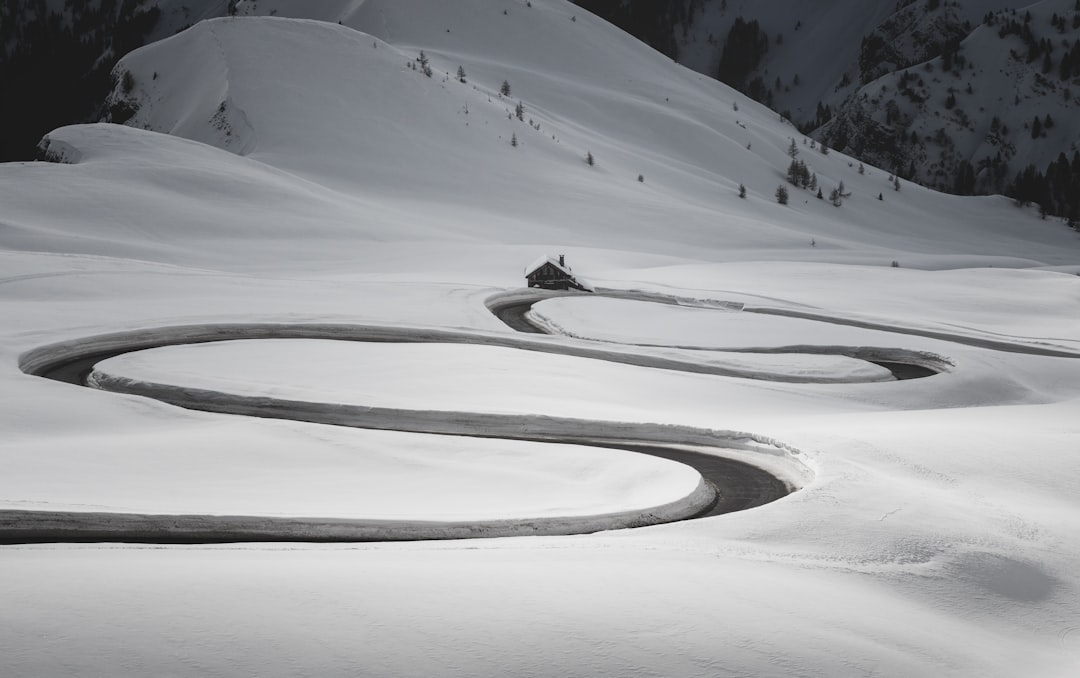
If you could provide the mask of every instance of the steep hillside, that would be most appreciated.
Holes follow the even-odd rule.
[[[472,2],[450,8],[414,0],[323,3],[316,7],[261,1],[254,8],[277,17],[246,17],[209,21],[127,56],[118,67],[132,86],[115,89],[110,107],[130,111],[126,124],[211,145],[338,193],[343,211],[337,222],[357,221],[362,232],[370,220],[354,201],[410,215],[404,233],[418,227],[435,229],[447,236],[518,242],[561,242],[600,249],[615,241],[627,249],[722,260],[750,248],[777,258],[816,258],[935,267],[955,264],[954,254],[1009,258],[1021,253],[1046,263],[1067,260],[1074,235],[1059,225],[1041,223],[1000,199],[959,200],[902,182],[898,191],[886,171],[860,171],[852,158],[796,144],[825,195],[845,184],[841,207],[794,187],[788,205],[777,204],[775,192],[785,181],[791,139],[803,139],[791,125],[727,87],[677,65],[599,19],[562,2]],[[75,147],[88,143],[87,132],[73,128],[51,136],[46,144],[55,156],[60,142]],[[125,135],[111,130],[107,135],[119,144]],[[325,21],[283,19],[292,14]],[[747,188],[747,199],[738,199],[740,183]],[[425,77],[421,52],[432,74]]]
[[[1004,0],[969,0],[963,3],[830,0],[810,5],[789,0],[750,3],[725,0],[675,0],[652,3],[581,0],[577,3],[624,28],[693,69],[729,83],[782,114],[811,137],[923,185],[958,194],[1005,193],[1024,203],[1037,202],[1045,212],[1080,222],[1080,156],[1075,155],[1080,129],[1074,126],[1079,58],[1076,0],[1042,0],[1019,13]],[[0,139],[0,160],[33,158],[39,137],[55,126],[103,118],[121,122],[131,113],[122,106],[101,106],[109,87],[131,87],[116,71],[110,84],[109,71],[118,58],[135,47],[167,37],[199,21],[229,14],[295,16],[345,23],[371,10],[351,2],[283,3],[266,0],[84,0],[60,4],[36,0],[19,0],[0,9],[0,77],[13,104],[2,108],[0,122],[11,131]]]
[[[1063,154],[1071,160],[1078,151],[1080,92],[1076,69],[1080,67],[1080,12],[1074,2],[1045,0],[1025,10],[987,13],[983,21],[962,39],[957,36],[945,53],[912,68],[885,74],[864,84],[840,113],[819,132],[837,144],[938,188],[962,194],[1004,192],[1025,201],[1038,201],[1049,212],[1080,220],[1080,198],[1070,184],[1080,187],[1080,173],[1073,173],[1067,163],[1063,186],[1053,194],[1019,184],[1017,176],[1029,166],[1043,172]]]
[[[110,71],[120,57],[139,46],[172,34],[202,19],[225,15],[228,0],[11,0],[0,5],[0,82],[3,86],[5,105],[0,107],[0,162],[33,159],[36,145],[43,134],[60,125],[98,120],[104,114],[102,103],[111,86]]]
[[[1080,200],[1071,186],[1080,186],[1080,174],[1070,168],[1080,135],[1075,112],[1080,105],[1076,66],[1080,61],[1080,6],[1073,0],[1043,0],[1022,8],[1001,0],[874,2],[835,0],[810,4],[784,0],[751,3],[728,0],[681,0],[653,5],[651,20],[667,23],[669,32],[643,31],[644,19],[627,15],[623,4],[582,0],[582,4],[627,27],[695,70],[722,79],[783,114],[811,137],[922,184],[958,194],[1006,193],[1024,202],[1039,201],[1049,213],[1080,220]]]

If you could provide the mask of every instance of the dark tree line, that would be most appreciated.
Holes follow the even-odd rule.
[[[750,87],[746,81],[748,76],[758,65],[768,50],[769,44],[768,36],[759,26],[756,20],[745,22],[742,17],[738,17],[730,29],[722,51],[717,73],[717,79],[737,89],[745,91]]]
[[[1080,153],[1068,160],[1063,153],[1043,171],[1029,166],[1009,182],[1010,168],[1000,153],[975,162],[964,160],[959,163],[955,174],[937,187],[963,196],[989,192],[1005,193],[1022,204],[1039,203],[1044,214],[1063,217],[1080,224]],[[671,57],[677,59],[676,26],[690,27],[703,4],[702,0],[572,0]],[[1031,13],[1011,11],[987,12],[982,22],[997,29],[1000,38],[1019,36],[1026,48],[1013,56],[1029,63],[1041,61],[1043,74],[1055,73],[1063,82],[1080,76],[1080,40],[1040,37]],[[773,92],[761,77],[752,76],[769,49],[770,39],[757,22],[738,17],[725,38],[716,77],[764,104],[772,105]],[[863,83],[878,76],[881,62],[910,66],[883,35],[874,30],[862,39],[858,72]],[[906,148],[920,143],[916,133],[897,128],[893,135],[883,135],[877,139],[878,151],[888,158],[896,177],[914,179],[917,169]],[[945,71],[967,66],[960,42],[972,30],[969,22],[947,27],[919,58],[919,63],[940,55]],[[916,104],[925,103],[921,76],[903,69],[898,86],[898,93]],[[1059,35],[1080,27],[1080,0],[1076,0],[1071,12],[1053,15],[1049,24]],[[807,187],[814,178],[803,163],[793,158],[787,178],[795,186]],[[805,132],[821,127],[837,113],[819,102],[813,120],[806,120],[800,128]],[[1034,140],[1043,137],[1053,120],[1048,116],[1033,119],[1028,127]],[[831,145],[844,149],[848,141],[845,128],[834,129]],[[990,129],[994,137],[1006,137],[1010,131],[996,117]],[[899,107],[887,111],[887,125],[899,124]],[[951,91],[944,101],[946,108],[957,109],[958,101]],[[941,6],[939,0],[926,0],[925,9],[930,12]],[[915,0],[908,0],[896,6],[911,4]],[[860,148],[848,149],[859,155]]]
[[[6,0],[0,7],[0,47],[0,70],[0,88],[4,103],[0,107],[0,161],[29,160],[35,157],[37,143],[43,135],[59,126],[100,119],[102,103],[111,88],[110,71],[120,56],[143,44],[146,36],[158,22],[160,11],[157,7],[143,8],[144,0],[67,0],[67,17],[50,10],[45,0]]]
[[[686,27],[692,25],[696,16],[703,8],[704,0],[650,0],[646,2],[628,2],[624,0],[571,0],[576,4],[613,24],[671,58],[678,59],[678,49],[673,28],[678,25]]]
[[[673,59],[678,60],[678,48],[675,27],[689,28],[703,9],[705,0],[653,0],[643,1],[613,0],[571,0],[577,5],[590,11],[634,36]],[[743,92],[755,100],[768,104],[772,104],[772,91],[760,76],[747,82],[747,77],[757,66],[768,49],[769,39],[756,20],[747,21],[739,16],[727,35],[723,48],[716,78],[721,81]]]
[[[1040,172],[1033,166],[1029,166],[1019,173],[1007,189],[1007,195],[1013,198],[1021,205],[1039,204],[1041,214],[1063,217],[1072,225],[1080,224],[1080,152],[1074,152],[1071,161],[1064,153],[1060,153],[1057,159],[1049,164],[1044,172]]]
[[[940,56],[943,70],[950,71],[957,67],[965,66],[967,61],[962,53],[961,42],[967,34],[965,25],[951,24],[945,27],[946,33],[937,40],[928,41],[921,52],[916,55],[907,55],[895,48],[890,39],[874,30],[862,38],[860,46],[859,64],[860,82],[866,84],[890,71],[902,70]],[[882,64],[889,64],[888,69],[883,69]]]
[[[1080,41],[1073,43],[1071,48],[1063,53],[1059,64],[1058,71],[1060,79],[1064,81],[1069,80],[1075,76],[1080,76]]]
[[[1022,22],[1015,18],[999,16],[989,12],[984,18],[984,24],[998,27],[998,36],[1003,39],[1011,35],[1019,36],[1026,47],[1026,54],[1016,54],[1030,63],[1042,59],[1042,72],[1047,75],[1055,71],[1061,80],[1066,81],[1080,74],[1080,41],[1071,43],[1066,39],[1060,42],[1045,37],[1040,38],[1036,35],[1030,13],[1025,14]],[[1051,24],[1060,34],[1066,31],[1066,18],[1055,13],[1051,19]],[[1080,28],[1080,5],[1074,9],[1071,22],[1073,31]],[[1055,55],[1058,45],[1062,47],[1059,57]]]

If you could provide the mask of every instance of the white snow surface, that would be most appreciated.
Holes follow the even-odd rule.
[[[495,347],[466,345],[366,343],[285,339],[240,341],[160,348],[131,353],[98,363],[97,372],[143,382],[192,387],[241,395],[393,408],[577,417],[586,412],[591,418],[620,422],[678,423],[706,427],[716,422],[715,403],[730,392],[730,382],[706,375],[643,368],[590,359]],[[853,379],[863,375],[881,381],[883,369],[875,366],[860,370],[861,361],[850,360],[856,367],[837,361],[819,361],[822,375],[831,362],[839,363]],[[674,419],[655,420],[655,393],[665,393],[665,406],[677,413]],[[744,364],[751,361],[727,356],[715,363]],[[737,404],[749,412],[761,410],[762,402]],[[792,374],[800,366],[780,362]],[[827,387],[811,387],[825,394]]]
[[[640,301],[597,297],[572,297],[543,300],[535,306],[532,313],[535,320],[566,335],[610,342],[626,342],[668,346],[689,345],[705,348],[735,348],[767,350],[783,346],[794,338],[799,345],[851,346],[879,345],[892,346],[897,342],[894,334],[787,317],[757,315],[739,310],[700,306],[663,305]],[[821,356],[806,356],[806,360],[822,360]]]
[[[691,495],[701,478],[696,471],[682,465],[622,451],[561,445],[349,429],[290,422],[220,421],[220,417],[194,417],[179,427],[165,419],[121,436],[87,435],[79,442],[94,452],[73,458],[47,443],[32,442],[4,448],[0,509],[151,514],[189,514],[305,517],[434,522],[590,516],[661,506]],[[160,443],[162,435],[171,438],[168,446]]]
[[[311,675],[1074,676],[1080,664],[1079,359],[1025,354],[1032,347],[1080,353],[1080,243],[1074,233],[998,197],[958,199],[906,184],[878,201],[888,173],[872,167],[860,176],[840,152],[813,159],[820,181],[844,182],[854,195],[839,209],[793,189],[789,206],[774,203],[792,127],[723,86],[685,70],[565,1],[344,0],[256,5],[278,16],[212,20],[127,56],[141,107],[131,125],[72,125],[49,134],[50,148],[68,162],[0,164],[0,498],[5,506],[214,511],[417,515],[405,499],[417,491],[458,503],[455,515],[557,511],[560,504],[610,506],[661,491],[670,468],[595,449],[360,431],[201,413],[23,374],[19,356],[40,346],[112,332],[188,324],[259,322],[387,324],[511,333],[483,305],[490,294],[523,285],[522,266],[542,253],[561,252],[599,288],[639,289],[698,300],[707,309],[590,299],[544,302],[537,309],[582,336],[617,342],[729,348],[831,344],[921,350],[949,359],[950,370],[924,380],[805,384],[699,375],[476,347],[276,344],[161,349],[121,359],[112,366],[224,387],[435,407],[566,413],[587,419],[690,424],[762,436],[799,450],[814,473],[803,489],[778,502],[727,516],[594,535],[399,544],[164,546],[50,544],[0,547],[0,673],[7,675]],[[940,338],[733,312],[726,302],[935,333]],[[369,392],[341,384],[343,375],[377,377]],[[422,49],[432,62],[432,79],[408,67]],[[1003,342],[1011,351],[972,346],[971,339]],[[468,83],[447,78],[462,64]]]

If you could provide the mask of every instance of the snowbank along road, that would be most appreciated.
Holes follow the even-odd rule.
[[[207,515],[161,515],[57,511],[0,511],[0,543],[87,542],[99,541],[189,543],[252,541],[391,541],[585,533],[706,517],[751,508],[776,500],[798,488],[811,472],[800,462],[800,453],[777,441],[751,433],[649,424],[631,424],[546,416],[414,410],[256,397],[130,379],[94,370],[96,363],[124,353],[165,346],[235,340],[296,338],[372,342],[480,344],[590,358],[653,368],[747,378],[764,378],[736,368],[634,352],[631,347],[545,336],[550,329],[528,317],[533,304],[562,294],[545,291],[524,290],[493,295],[486,303],[493,314],[521,335],[409,327],[314,324],[225,324],[178,326],[102,335],[42,347],[23,355],[20,366],[26,373],[72,384],[147,397],[189,409],[246,416],[285,419],[340,426],[451,435],[566,443],[618,448],[687,464],[700,472],[702,480],[692,493],[668,504],[614,514],[464,522]],[[901,349],[802,346],[798,352],[844,355],[886,366],[898,380],[928,376],[948,368],[948,360],[938,355]],[[789,470],[778,474],[723,454],[722,449],[752,450],[783,459]],[[602,296],[670,304],[686,303],[675,298],[651,293],[603,291]],[[789,380],[782,375],[769,375],[768,379]]]
[[[191,543],[246,541],[385,541],[584,533],[648,525],[714,515],[754,507],[788,495],[806,473],[796,453],[768,439],[746,433],[675,426],[597,422],[570,418],[413,410],[307,402],[247,396],[136,381],[94,371],[95,363],[125,353],[164,346],[244,339],[314,338],[353,341],[420,343],[469,343],[618,360],[603,349],[567,346],[514,335],[374,326],[262,324],[176,326],[96,336],[44,347],[22,355],[21,367],[27,373],[73,384],[143,396],[195,410],[375,429],[578,444],[627,449],[684,463],[697,469],[703,478],[693,492],[669,504],[615,514],[471,522],[413,521],[190,515],[156,515],[84,512],[0,511],[0,543],[80,542],[97,541]],[[748,463],[704,452],[699,448],[723,448],[762,451],[784,459],[793,469],[785,478]],[[665,369],[694,369],[694,364],[659,360]]]

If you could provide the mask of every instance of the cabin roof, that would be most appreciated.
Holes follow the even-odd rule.
[[[550,255],[542,255],[531,264],[525,268],[525,276],[528,276],[546,264],[551,264],[557,269],[565,273],[569,276],[572,275],[570,267],[564,264],[560,264],[558,258]]]

